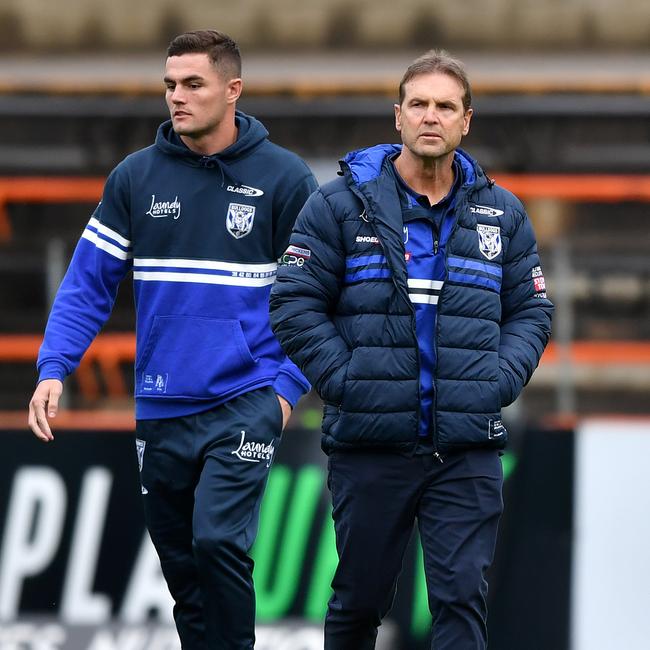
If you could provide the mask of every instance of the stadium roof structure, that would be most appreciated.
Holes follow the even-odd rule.
[[[507,54],[459,52],[455,54],[467,64],[475,95],[580,93],[635,94],[650,95],[650,53],[557,53],[553,54],[513,53]],[[375,95],[394,96],[403,71],[420,52],[387,53],[331,52],[248,54],[244,59],[245,92],[249,96],[292,96],[301,97]],[[85,94],[159,95],[163,89],[162,76],[163,56],[117,53],[113,55],[55,56],[3,56],[0,60],[0,94],[51,94],[58,95]]]

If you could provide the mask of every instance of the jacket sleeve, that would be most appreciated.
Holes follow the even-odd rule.
[[[546,296],[545,286],[532,225],[520,203],[520,209],[515,212],[516,224],[507,249],[503,267],[503,278],[501,299],[502,313],[499,355],[500,377],[500,392],[502,406],[507,406],[515,400],[532,375],[550,338],[553,306]]]
[[[132,264],[128,190],[125,170],[118,165],[107,180],[101,201],[87,224],[75,249],[72,259],[55,298],[48,320],[37,362],[39,381],[54,378],[63,381],[78,365],[84,353],[108,318],[113,306],[119,283],[131,268]]]
[[[307,172],[298,183],[292,186],[291,192],[287,197],[282,199],[281,204],[276,212],[277,216],[274,221],[273,242],[274,258],[279,258],[287,247],[290,235],[298,214],[310,195],[318,186],[313,174],[307,168]],[[273,385],[275,392],[282,396],[294,407],[302,395],[309,391],[311,387],[308,381],[293,362],[286,357],[279,367],[278,373]],[[306,168],[303,162],[301,167]]]
[[[337,303],[345,267],[345,257],[340,228],[329,204],[319,189],[311,196],[299,215],[287,249],[281,259],[277,278],[271,292],[270,303],[271,327],[286,353],[300,368],[325,402],[340,404],[347,366],[351,356],[350,349],[338,332],[332,318]]]

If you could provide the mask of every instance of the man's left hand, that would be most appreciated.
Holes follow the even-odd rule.
[[[280,404],[282,412],[282,430],[284,430],[288,422],[292,412],[292,407],[288,401],[285,398],[278,394],[275,394]]]

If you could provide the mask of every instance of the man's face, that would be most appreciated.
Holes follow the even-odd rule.
[[[166,100],[170,113],[174,130],[177,134],[194,139],[201,139],[217,130],[228,110],[237,100],[241,91],[241,79],[225,79],[210,60],[207,54],[199,53],[192,53],[168,57],[165,70]]]
[[[461,83],[455,78],[444,73],[435,72],[416,76],[405,84],[403,103],[395,105],[396,128],[400,133],[403,144],[414,156],[424,159],[437,159],[445,156],[456,149],[469,130],[472,108],[465,111],[462,101],[464,92]]]

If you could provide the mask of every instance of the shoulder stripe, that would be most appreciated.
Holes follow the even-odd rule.
[[[449,281],[464,284],[477,285],[491,289],[499,294],[501,287],[501,283],[499,281],[476,274],[461,272],[456,272],[450,271],[448,275]]]
[[[131,247],[131,242],[115,231],[103,224],[97,219],[92,216],[88,223],[88,227],[97,232],[113,240],[122,246],[127,248]]]
[[[368,269],[364,269],[351,273],[346,274],[344,277],[344,284],[351,284],[365,280],[379,280],[390,279],[392,276],[390,269],[386,268],[372,268]]]
[[[502,269],[500,265],[471,259],[449,256],[448,261],[449,266],[456,269],[481,271],[487,274],[500,278],[502,277]]]
[[[123,260],[132,259],[132,253],[124,250],[113,244],[99,237],[97,233],[87,228],[82,234],[82,238],[87,240],[95,245],[97,248],[102,250],[116,258]]]
[[[375,254],[371,255],[365,255],[353,257],[349,255],[346,259],[346,268],[351,269],[373,264],[386,264],[386,257],[382,254]]]

